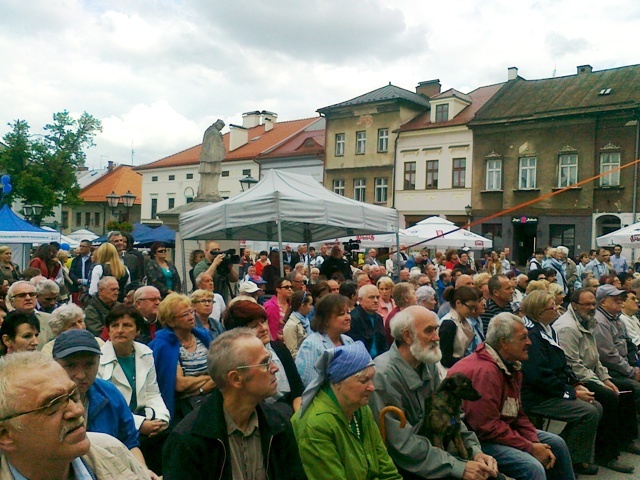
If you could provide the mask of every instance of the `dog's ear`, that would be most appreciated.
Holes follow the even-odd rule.
[[[449,376],[442,380],[438,388],[438,391],[451,391],[455,389],[457,384],[456,377],[454,376],[458,374],[454,374],[451,376]]]

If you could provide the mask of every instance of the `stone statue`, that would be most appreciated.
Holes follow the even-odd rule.
[[[194,201],[207,202],[215,202],[223,200],[219,195],[218,183],[221,173],[221,163],[225,156],[225,149],[223,143],[222,136],[220,132],[225,125],[224,121],[219,119],[204,132],[202,147],[199,158],[199,170],[200,178],[197,195]]]

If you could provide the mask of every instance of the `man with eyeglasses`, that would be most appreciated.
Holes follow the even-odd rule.
[[[212,342],[208,356],[208,370],[217,387],[208,398],[177,425],[170,435],[164,448],[163,474],[165,480],[192,478],[212,478],[230,480],[238,478],[255,479],[271,478],[280,480],[306,479],[289,419],[272,406],[266,404],[262,401],[275,394],[277,390],[276,373],[279,369],[272,361],[271,355],[252,329],[236,328],[222,334]]]
[[[39,350],[54,337],[49,324],[50,318],[50,314],[36,310],[36,302],[37,294],[34,285],[26,281],[16,281],[9,288],[5,299],[7,306],[11,309],[17,310],[27,314],[36,316],[40,324],[40,332],[38,350]]]
[[[31,352],[13,354],[0,363],[0,386],[7,397],[0,405],[0,479],[66,478],[87,479],[92,478],[105,479],[109,478],[148,479],[149,475],[122,443],[109,435],[86,432],[84,409],[77,388],[63,369],[47,355]]]
[[[601,362],[595,336],[596,325],[597,321],[594,314],[598,305],[595,294],[589,289],[585,288],[572,292],[567,311],[554,322],[553,326],[558,336],[558,343],[564,352],[569,365],[581,384],[594,393],[596,400],[603,406],[603,415],[600,421],[597,436],[596,457],[599,463],[620,472],[629,466],[617,460],[621,450],[628,445],[632,445],[638,434],[638,425],[635,421],[635,405],[632,393],[620,394],[620,390],[629,392],[633,389],[628,385],[626,380],[612,378],[607,369]]]
[[[118,304],[119,286],[118,281],[113,276],[103,276],[98,283],[98,293],[90,298],[85,309],[85,323],[88,331],[98,338],[102,335],[105,325],[105,320],[107,315],[116,304]]]
[[[157,317],[158,307],[161,301],[161,296],[159,290],[152,286],[145,286],[137,289],[133,299],[135,308],[144,317],[144,325],[136,339],[137,341],[147,345],[155,338],[155,334],[158,329],[163,328],[158,324]]]
[[[351,327],[347,335],[355,341],[361,340],[367,349],[372,358],[374,358],[383,353],[388,349],[387,341],[385,335],[384,322],[382,317],[377,311],[379,307],[380,298],[380,294],[377,287],[369,284],[359,288],[358,293],[358,305],[350,312],[351,318]]]

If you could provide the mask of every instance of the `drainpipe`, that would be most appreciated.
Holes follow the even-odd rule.
[[[396,133],[396,137],[394,141],[394,153],[393,162],[392,185],[392,208],[395,208],[396,198],[396,188],[395,186],[396,182],[397,160],[397,146],[399,138],[400,133],[399,129],[394,131],[391,133]]]

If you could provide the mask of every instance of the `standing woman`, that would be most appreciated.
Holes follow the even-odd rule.
[[[94,265],[92,269],[89,290],[89,295],[96,295],[98,292],[98,283],[103,276],[113,276],[117,281],[119,285],[119,290],[118,301],[123,302],[127,292],[125,288],[130,282],[130,275],[128,270],[121,259],[114,245],[108,242],[102,244],[96,251],[94,257],[95,258]]]
[[[49,280],[55,280],[60,270],[61,266],[56,257],[57,252],[56,248],[48,244],[42,244],[37,249],[34,256],[28,266],[39,269],[42,275]]]
[[[307,337],[310,332],[310,323],[307,317],[313,309],[313,299],[312,295],[305,291],[297,291],[292,294],[291,301],[291,305],[284,319],[285,324],[283,331],[284,342],[294,359],[303,340]]]
[[[15,310],[7,314],[4,319],[0,328],[0,357],[12,353],[30,351],[36,351],[39,343],[38,338],[40,331],[40,325],[36,316],[32,314],[28,314]]]
[[[147,285],[156,287],[160,292],[162,299],[171,293],[182,293],[182,286],[179,274],[175,265],[167,260],[167,249],[164,243],[158,242],[154,242],[150,249],[150,256],[151,260],[146,264],[145,273],[147,280]]]
[[[196,288],[196,283],[194,275],[195,266],[205,258],[204,251],[200,249],[196,249],[191,252],[189,259],[189,263],[192,268],[189,271],[188,275],[192,285],[191,292],[195,291],[197,287]]]
[[[290,307],[290,301],[293,291],[291,282],[284,278],[279,278],[275,283],[275,290],[276,294],[263,305],[267,313],[269,324],[269,328],[272,340],[278,340],[283,341],[284,316]]]
[[[459,360],[467,355],[468,348],[475,338],[475,333],[469,320],[475,316],[478,305],[478,291],[474,288],[466,286],[462,286],[457,288],[449,287],[445,290],[444,295],[445,300],[449,302],[452,308],[442,319],[439,329],[440,343],[442,354],[441,364],[448,369]]]
[[[302,343],[295,360],[296,366],[304,385],[308,386],[318,374],[315,368],[316,362],[325,351],[335,347],[351,344],[355,341],[345,334],[351,329],[351,318],[349,312],[349,302],[347,298],[339,294],[328,294],[319,301],[315,308],[314,316],[311,322],[312,331]]]
[[[21,275],[20,272],[19,267],[16,263],[12,262],[12,251],[10,247],[6,246],[0,246],[0,286],[5,282],[9,287],[14,282],[19,280]]]

